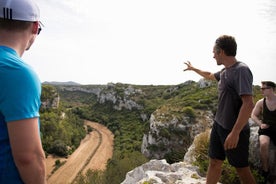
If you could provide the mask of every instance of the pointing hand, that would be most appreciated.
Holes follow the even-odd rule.
[[[183,63],[188,67],[182,71],[192,70],[193,66],[191,65],[190,61],[185,62]]]

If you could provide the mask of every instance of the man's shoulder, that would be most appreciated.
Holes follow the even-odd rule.
[[[235,66],[236,69],[244,69],[248,70],[249,69],[250,70],[249,66],[245,63],[240,61],[237,61],[237,64]]]
[[[237,61],[237,66],[244,66],[248,67],[249,66],[245,63],[241,61]]]
[[[259,99],[256,103],[256,106],[261,107],[263,107],[264,98],[261,98],[263,99]]]

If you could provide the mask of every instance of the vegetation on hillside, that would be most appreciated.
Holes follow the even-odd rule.
[[[43,147],[47,154],[53,154],[59,156],[65,157],[72,153],[79,145],[81,140],[83,139],[86,134],[86,130],[84,128],[83,120],[73,113],[72,113],[70,109],[66,109],[61,106],[53,108],[47,104],[44,108],[43,105],[40,110],[41,134]],[[57,92],[55,88],[47,85],[43,85],[42,92],[42,102],[46,101],[51,102],[53,101],[53,96],[56,97]]]
[[[111,87],[108,85],[88,85],[81,87],[88,91],[67,90],[68,86],[54,86],[60,97],[60,107],[57,109],[41,109],[42,137],[43,145],[47,153],[63,154],[65,156],[71,153],[77,146],[86,133],[83,127],[83,120],[85,119],[101,123],[109,128],[115,134],[113,158],[109,160],[106,171],[90,171],[84,176],[80,176],[76,183],[99,183],[103,184],[112,182],[113,184],[121,183],[124,179],[127,172],[148,161],[141,153],[141,147],[143,134],[149,130],[149,116],[158,109],[167,111],[167,114],[178,116],[185,114],[191,117],[191,122],[198,117],[197,110],[210,110],[215,113],[217,101],[217,94],[216,83],[209,83],[212,85],[202,88],[196,82],[189,81],[178,85],[164,85],[160,86],[144,85],[115,84]],[[128,97],[144,107],[141,109],[129,109],[114,110],[114,104],[110,102],[100,103],[96,94],[87,92],[94,88],[99,88],[102,90],[114,90],[116,97],[124,97],[124,90],[130,86],[143,92],[134,94]],[[179,157],[183,159],[184,153],[172,153],[167,155],[166,159],[172,162],[179,161]],[[260,98],[258,86],[254,88],[256,94],[255,99]],[[71,149],[65,149],[66,147]]]

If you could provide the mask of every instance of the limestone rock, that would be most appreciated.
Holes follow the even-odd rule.
[[[204,184],[206,183],[206,179],[200,176],[197,171],[197,167],[181,162],[173,164],[169,164],[164,160],[151,160],[151,161],[142,165],[127,173],[126,178],[121,184],[142,184],[145,182],[153,183],[158,184]]]
[[[154,159],[163,159],[166,154],[172,151],[180,150],[184,148],[188,149],[196,135],[210,128],[213,121],[213,117],[212,112],[208,111],[200,112],[198,114],[198,120],[191,121],[189,117],[184,115],[179,119],[170,114],[165,114],[162,110],[158,109],[151,115],[150,120],[150,129],[148,133],[143,135],[143,141],[141,147],[141,151],[147,158]]]

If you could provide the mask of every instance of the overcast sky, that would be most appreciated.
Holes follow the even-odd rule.
[[[195,67],[213,72],[220,70],[223,66],[216,66],[212,51],[215,39],[223,34],[229,34],[235,36],[238,46],[237,59],[248,64],[254,74],[254,84],[259,85],[261,80],[272,80],[276,82],[275,62],[276,58],[276,2],[272,0],[188,0],[66,0],[37,0],[41,10],[41,21],[45,26],[30,51],[25,52],[23,59],[35,69],[42,81],[72,81],[84,84],[106,84],[110,82],[117,83],[117,82],[133,84],[152,84],[156,85],[169,84],[179,84],[188,80],[198,81],[201,77],[191,71],[183,72],[184,66],[183,62],[190,60]]]

